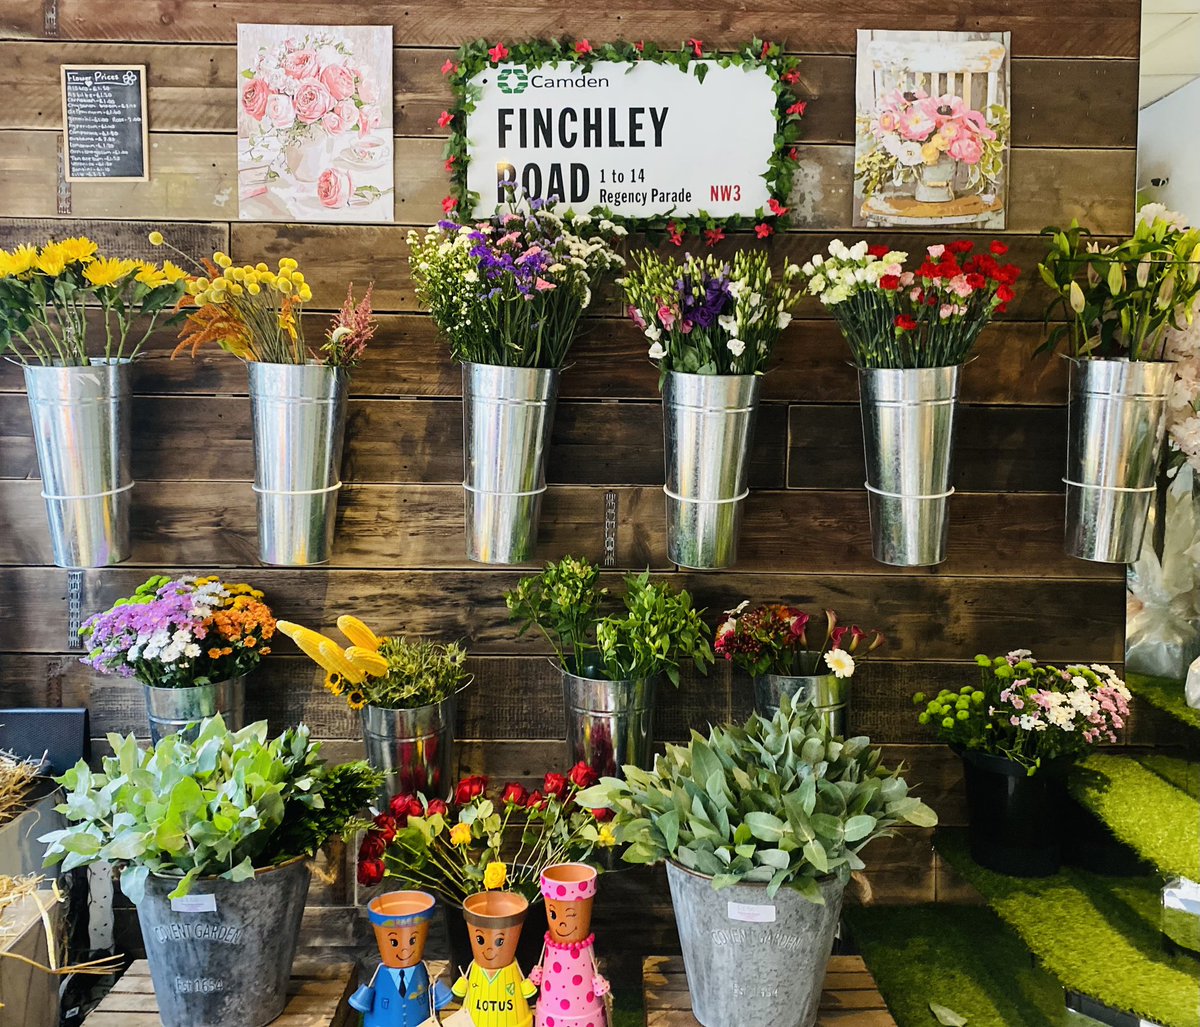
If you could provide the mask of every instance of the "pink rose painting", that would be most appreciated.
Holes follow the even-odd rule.
[[[1005,228],[1010,126],[1009,32],[859,30],[856,81],[855,226],[921,228],[939,224],[976,229]]]
[[[390,26],[312,26],[240,24],[238,30],[239,215],[243,220],[380,223],[394,221],[392,73],[392,31]]]

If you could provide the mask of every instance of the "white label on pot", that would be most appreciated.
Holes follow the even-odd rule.
[[[173,912],[190,913],[213,913],[217,912],[215,894],[195,894],[171,899],[171,908]]]
[[[752,923],[774,923],[776,919],[776,907],[772,905],[747,904],[729,901],[727,905],[728,919]]]

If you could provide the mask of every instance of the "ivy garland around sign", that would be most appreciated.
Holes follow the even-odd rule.
[[[676,50],[663,49],[650,42],[617,42],[593,46],[589,41],[543,40],[507,45],[479,40],[461,46],[454,59],[447,59],[441,69],[453,86],[454,104],[439,116],[438,126],[451,129],[444,153],[446,171],[450,174],[450,193],[442,202],[446,215],[473,210],[479,196],[467,189],[466,116],[474,110],[480,90],[470,80],[484,70],[506,63],[531,67],[569,63],[589,73],[598,61],[633,64],[647,61],[674,65],[703,79],[709,67],[700,61],[710,61],[722,67],[756,65],[764,67],[772,79],[777,125],[774,150],[764,176],[770,196],[767,206],[758,208],[754,219],[744,216],[717,218],[703,212],[685,217],[630,218],[614,215],[607,208],[595,208],[595,214],[649,233],[664,232],[671,242],[680,246],[688,233],[699,235],[710,246],[724,238],[725,230],[752,229],[759,238],[766,238],[787,221],[788,206],[798,155],[797,145],[807,102],[796,97],[800,59],[784,54],[780,44],[756,39],[735,52],[708,51],[701,40],[692,38]]]

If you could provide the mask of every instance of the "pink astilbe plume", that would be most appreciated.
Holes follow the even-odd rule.
[[[348,287],[346,299],[341,309],[332,320],[324,348],[328,355],[326,360],[330,365],[342,367],[353,367],[359,362],[368,342],[373,338],[378,326],[373,314],[371,303],[373,284],[369,285],[361,301],[355,304],[353,293],[353,282]]]

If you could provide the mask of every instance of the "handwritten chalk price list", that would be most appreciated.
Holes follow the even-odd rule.
[[[91,181],[98,180],[147,181],[146,66],[100,66],[62,65],[61,69],[64,131],[65,177],[67,181]]]

